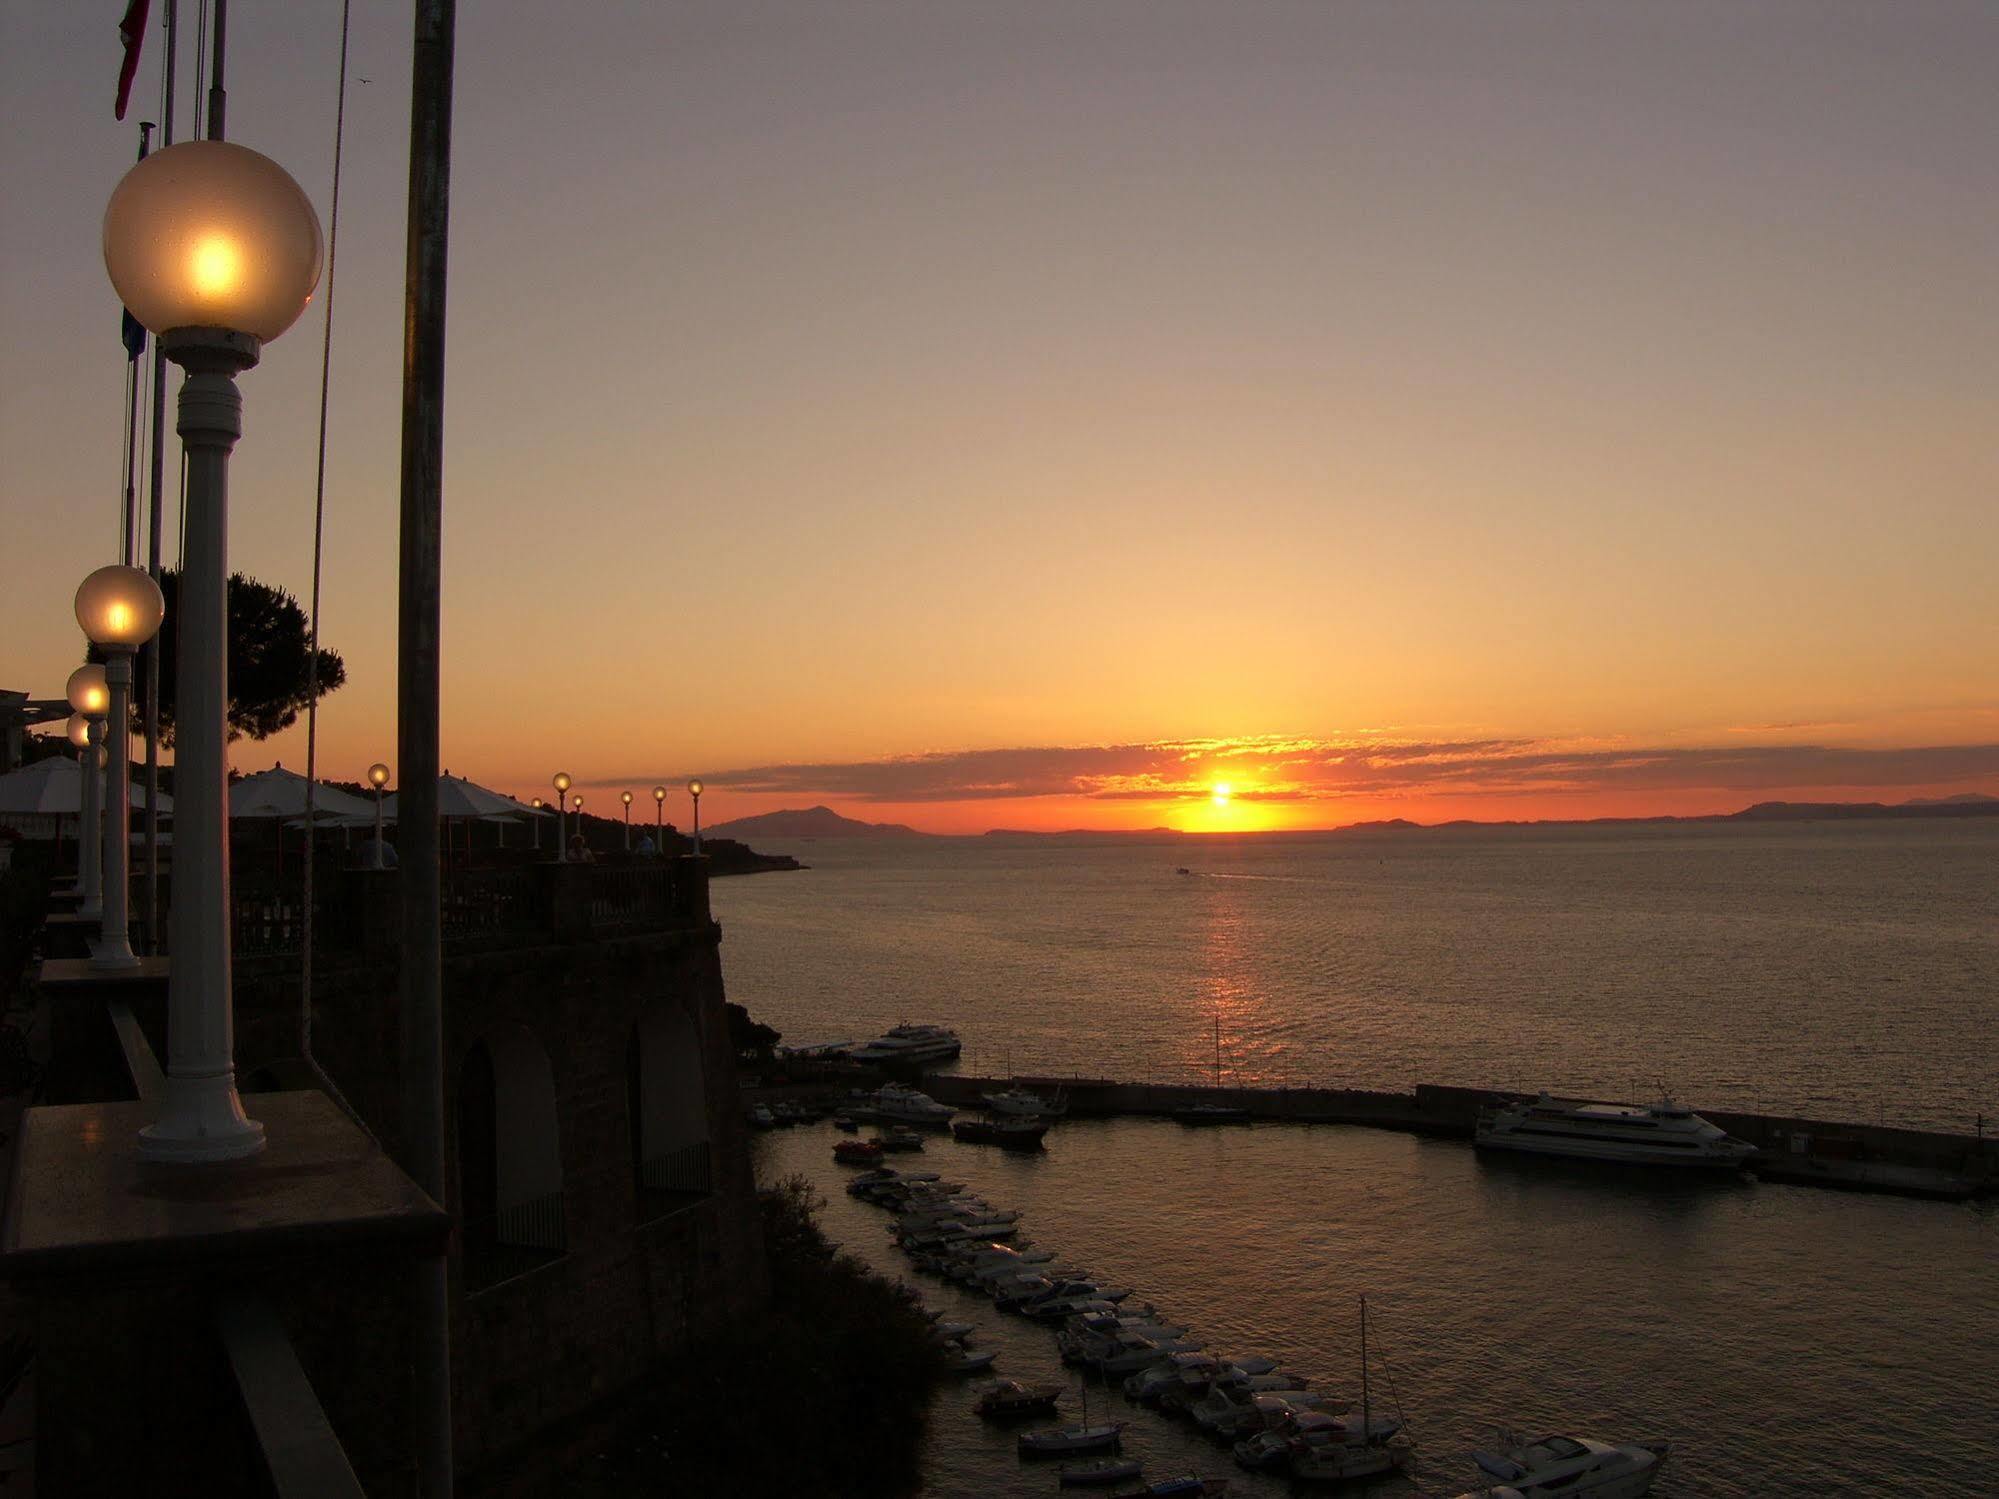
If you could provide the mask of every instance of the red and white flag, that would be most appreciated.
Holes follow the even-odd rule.
[[[125,49],[119,75],[116,100],[115,117],[122,120],[125,114],[143,43],[150,0],[130,0],[125,14],[119,25],[119,33]]]

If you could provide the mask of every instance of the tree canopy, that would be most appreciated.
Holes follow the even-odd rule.
[[[228,639],[229,737],[261,740],[291,727],[308,705],[310,646],[307,616],[291,593],[242,574],[231,574],[227,588]],[[161,732],[164,743],[173,742],[177,696],[178,573],[167,569],[159,579],[166,602],[166,622],[160,633]],[[337,653],[322,647],[318,653],[318,690],[321,698],[345,684],[345,664]],[[133,688],[134,718],[142,723],[146,706],[146,673],[135,669]],[[91,660],[103,659],[93,647]]]

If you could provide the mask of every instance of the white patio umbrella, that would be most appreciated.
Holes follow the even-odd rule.
[[[462,821],[477,820],[501,823],[500,842],[504,847],[504,825],[515,820],[536,815],[533,809],[508,796],[477,784],[466,778],[454,776],[448,770],[440,774],[437,787],[438,815],[441,821],[458,820]],[[395,819],[399,794],[386,798],[385,817]],[[466,833],[468,852],[470,845],[470,829]]]
[[[303,818],[306,808],[306,777],[278,765],[268,770],[243,777],[227,788],[230,818]],[[370,801],[320,781],[314,788],[314,818],[330,821],[351,818],[373,819],[375,805]]]
[[[81,811],[82,775],[76,760],[65,754],[46,758],[0,777],[0,814],[41,815],[75,815]],[[144,786],[136,780],[128,788],[130,805],[135,808],[145,806]],[[163,811],[172,809],[172,798],[163,792],[158,803]]]

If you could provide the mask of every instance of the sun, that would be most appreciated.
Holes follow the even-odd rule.
[[[1218,782],[1212,787],[1211,800],[1216,807],[1225,807],[1229,804],[1232,793],[1232,788],[1228,782]]]

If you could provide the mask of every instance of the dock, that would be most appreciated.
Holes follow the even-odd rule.
[[[1409,1092],[1298,1087],[1260,1088],[1162,1084],[1045,1076],[990,1078],[931,1072],[921,1085],[935,1099],[962,1108],[980,1108],[982,1092],[1013,1086],[1064,1092],[1070,1117],[1169,1116],[1173,1110],[1195,1104],[1218,1103],[1247,1110],[1253,1120],[1282,1123],[1356,1125],[1470,1140],[1480,1108],[1496,1102],[1531,1101],[1532,1094],[1421,1083]],[[1999,1195],[1999,1132],[1961,1134],[1733,1111],[1694,1105],[1696,1112],[1725,1131],[1756,1146],[1760,1153],[1749,1169],[1762,1180],[1959,1202]]]

